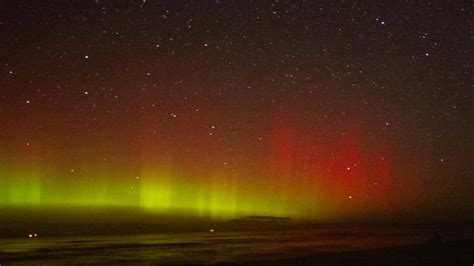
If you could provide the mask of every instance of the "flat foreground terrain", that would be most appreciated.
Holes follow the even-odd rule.
[[[118,236],[83,236],[65,237],[5,238],[0,241],[0,264],[5,265],[29,265],[34,264],[49,265],[78,264],[134,265],[175,264],[256,264],[327,265],[472,265],[474,261],[474,243],[471,232],[452,234],[448,237],[430,234],[428,230],[400,229],[346,228],[309,229],[241,232],[218,232],[157,234]]]

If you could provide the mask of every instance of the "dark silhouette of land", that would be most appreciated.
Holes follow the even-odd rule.
[[[251,216],[228,220],[175,215],[155,215],[120,209],[81,209],[61,210],[52,208],[39,210],[25,208],[3,209],[0,224],[0,263],[49,264],[63,264],[71,262],[82,264],[112,265],[129,264],[185,264],[290,265],[470,265],[474,262],[474,223],[425,223],[419,224],[378,222],[368,223],[324,223],[291,219],[287,217]]]

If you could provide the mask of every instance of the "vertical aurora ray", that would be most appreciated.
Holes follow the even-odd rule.
[[[40,205],[42,202],[42,192],[41,179],[35,171],[18,170],[16,171],[7,171],[2,173],[1,192],[2,196],[0,198],[4,204],[11,205]]]
[[[262,150],[263,157],[255,167],[247,167],[245,161],[234,161],[231,171],[226,163],[219,166],[211,166],[206,162],[220,158],[219,147],[205,142],[195,143],[194,138],[188,136],[186,143],[196,151],[187,157],[176,147],[178,142],[147,137],[138,143],[130,143],[121,148],[126,151],[134,150],[133,146],[140,147],[136,161],[130,154],[117,162],[99,160],[102,151],[86,159],[89,150],[79,148],[86,155],[61,158],[52,152],[42,156],[42,147],[38,148],[34,157],[19,157],[16,163],[2,163],[0,183],[1,187],[0,206],[46,206],[69,207],[79,206],[96,207],[127,207],[158,215],[179,214],[213,218],[232,218],[255,215],[282,216],[325,219],[344,213],[369,210],[376,207],[368,201],[387,200],[390,193],[389,183],[391,163],[391,147],[388,141],[372,144],[349,123],[344,128],[354,129],[341,137],[328,137],[332,140],[323,145],[315,142],[314,133],[305,129],[299,121],[278,115],[268,130],[270,138]],[[197,133],[183,134],[180,138]],[[61,165],[71,165],[67,169]]]

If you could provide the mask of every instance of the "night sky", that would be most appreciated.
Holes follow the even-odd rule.
[[[348,220],[362,216],[371,219],[390,216],[412,219],[474,219],[473,116],[473,1],[388,1],[383,4],[367,1],[149,1],[0,1],[0,35],[0,205],[22,207],[125,207],[156,214],[186,214],[195,216],[232,218],[249,215],[266,215],[325,220]]]

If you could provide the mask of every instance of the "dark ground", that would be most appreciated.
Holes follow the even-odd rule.
[[[165,235],[137,236],[58,237],[39,239],[3,239],[4,243],[0,243],[0,265],[152,265],[194,265],[199,264],[222,265],[470,265],[474,263],[474,239],[456,240],[439,240],[416,238],[414,244],[392,244],[398,241],[391,239],[380,239],[382,235],[372,236],[356,236],[336,234],[335,236],[302,231],[279,232],[241,232],[169,234]],[[401,239],[400,235],[392,237]]]

